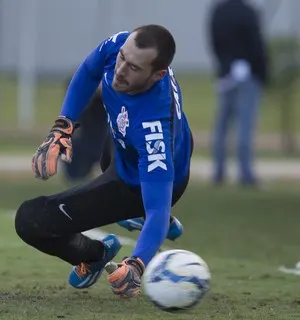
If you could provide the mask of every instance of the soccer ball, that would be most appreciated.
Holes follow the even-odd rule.
[[[209,269],[205,261],[193,252],[182,250],[169,250],[158,253],[148,265],[143,276],[143,289],[145,294],[156,306],[165,311],[172,312],[182,310],[186,310],[198,304],[203,298],[209,290],[211,277]]]

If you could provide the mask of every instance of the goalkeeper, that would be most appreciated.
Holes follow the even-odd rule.
[[[175,41],[170,32],[160,25],[146,25],[129,32],[121,32],[105,40],[85,59],[76,72],[70,84],[63,103],[61,113],[47,137],[33,157],[32,168],[36,177],[45,180],[55,174],[59,157],[68,162],[72,161],[72,148],[71,139],[76,121],[89,100],[100,84],[100,91],[107,114],[112,138],[114,142],[114,159],[104,173],[90,182],[72,188],[63,192],[48,196],[39,196],[22,203],[17,212],[15,220],[16,232],[26,243],[47,254],[55,256],[73,265],[68,282],[75,288],[86,288],[95,284],[107,263],[113,259],[122,247],[116,235],[109,235],[100,241],[91,239],[80,233],[86,230],[124,220],[145,216],[145,223],[131,256],[123,260],[108,279],[114,293],[122,297],[134,297],[140,292],[141,278],[145,268],[164,241],[168,233],[171,207],[181,198],[189,182],[190,160],[193,147],[192,136],[187,120],[182,110],[182,100],[180,88],[170,67],[175,53]]]

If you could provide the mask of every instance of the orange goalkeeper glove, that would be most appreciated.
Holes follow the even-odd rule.
[[[73,121],[63,116],[59,116],[56,121],[45,140],[40,146],[37,150],[32,160],[32,170],[36,178],[46,180],[57,172],[57,163],[59,158],[66,162],[70,163],[72,160],[72,146],[71,137],[74,130],[74,126]]]
[[[144,263],[138,258],[130,257],[125,259],[120,263],[115,271],[108,275],[108,280],[111,285],[111,288],[114,294],[118,295],[123,298],[133,297],[138,295],[140,293],[141,283],[141,278],[145,269]]]

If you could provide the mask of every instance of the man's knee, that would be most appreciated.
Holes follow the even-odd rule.
[[[248,135],[240,135],[238,139],[238,143],[237,145],[239,152],[247,152],[251,147],[252,142],[250,136]]]
[[[15,218],[15,228],[16,232],[23,241],[31,245],[33,245],[42,235],[41,224],[39,221],[39,215],[41,215],[45,207],[45,197],[39,197],[34,199],[23,202],[17,211]]]

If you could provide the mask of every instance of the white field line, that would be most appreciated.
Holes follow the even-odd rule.
[[[285,274],[289,274],[293,275],[300,276],[300,261],[297,263],[296,264],[294,268],[288,268],[284,266],[282,266],[278,268],[278,271],[285,273]]]
[[[81,233],[92,239],[101,239],[108,235],[109,233],[103,230],[99,229],[93,229]],[[122,245],[125,245],[133,247],[136,245],[136,241],[135,241],[132,239],[127,237],[119,236],[117,234],[117,236],[120,241]]]

